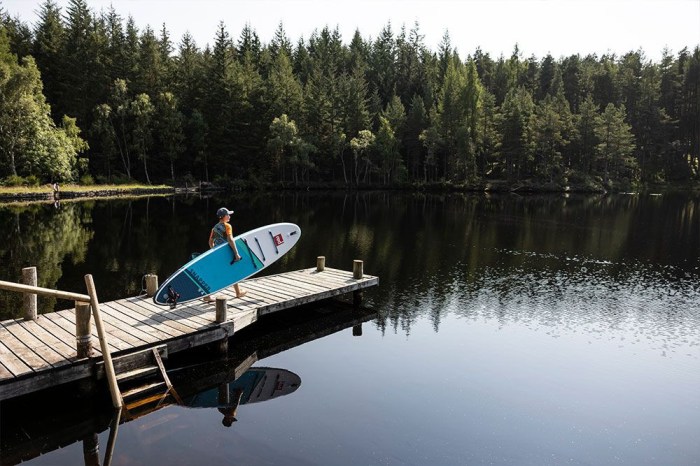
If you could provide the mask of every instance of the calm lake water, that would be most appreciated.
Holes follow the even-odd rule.
[[[156,272],[162,280],[186,261],[192,252],[203,251],[218,207],[233,208],[234,233],[282,220],[299,224],[303,237],[295,249],[268,270],[273,273],[314,266],[317,255],[325,255],[327,266],[350,270],[353,259],[363,259],[365,272],[380,277],[380,286],[366,292],[361,314],[334,303],[259,322],[231,342],[229,358],[200,365],[209,355],[167,362],[182,388],[183,404],[167,403],[154,412],[110,428],[109,403],[66,392],[2,405],[1,464],[14,464],[25,455],[35,465],[98,464],[111,449],[112,465],[195,464],[310,465],[544,465],[700,465],[700,195],[561,196],[301,193],[254,195],[246,194],[207,199],[197,197],[153,198],[0,207],[0,277],[18,281],[22,266],[37,265],[40,285],[84,293],[83,274],[92,273],[102,301],[141,293],[143,274]],[[223,376],[233,391],[266,368],[280,369],[293,384],[288,393],[267,400],[244,397],[229,428],[217,402]],[[17,296],[0,293],[1,318],[19,317]],[[43,312],[71,304],[39,299]],[[235,370],[251,365],[254,370],[233,381]],[[36,445],[43,445],[44,455],[31,454]],[[88,452],[96,441],[99,454]]]

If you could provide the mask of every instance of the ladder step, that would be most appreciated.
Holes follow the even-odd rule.
[[[130,411],[143,406],[157,402],[159,403],[169,396],[170,392],[166,391],[167,392],[160,392],[147,397],[141,398],[126,404],[125,408]]]
[[[125,399],[143,393],[153,390],[158,387],[166,387],[165,383],[161,381],[162,382],[156,382],[133,388],[122,393],[122,397]]]
[[[154,365],[155,366],[148,366],[136,369],[122,373],[117,375],[117,382],[123,382],[140,378],[155,374],[159,371],[159,367]]]

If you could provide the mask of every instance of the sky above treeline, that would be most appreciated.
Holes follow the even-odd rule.
[[[375,38],[389,22],[396,35],[404,25],[408,32],[418,23],[425,45],[435,52],[447,31],[452,46],[465,58],[479,47],[493,56],[510,55],[516,43],[525,58],[533,55],[540,58],[550,54],[557,58],[573,54],[621,54],[641,48],[649,60],[658,61],[665,47],[675,54],[684,47],[691,49],[700,44],[700,0],[422,0],[355,0],[349,1],[311,0],[87,0],[94,12],[106,11],[111,5],[124,18],[131,15],[141,30],[148,26],[159,32],[164,23],[176,45],[187,30],[201,48],[213,42],[218,25],[222,21],[235,41],[245,24],[250,24],[263,43],[269,43],[281,21],[288,36],[294,44],[302,37],[307,40],[313,32],[327,26],[340,31],[344,43],[348,44],[357,29],[365,39]],[[36,23],[43,0],[0,0],[0,6],[12,16],[32,25]],[[64,10],[69,0],[54,0]]]

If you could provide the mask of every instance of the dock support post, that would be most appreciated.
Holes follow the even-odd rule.
[[[227,318],[227,298],[223,296],[217,296],[216,299],[215,310],[216,308],[216,322],[221,323],[225,322]]]
[[[122,408],[117,408],[119,409],[115,409],[110,425],[110,430],[107,444],[105,454],[103,466],[110,466],[111,464],[115,447],[118,430],[121,418]]]
[[[158,289],[158,276],[155,274],[145,274],[146,293],[148,297],[153,297]]]
[[[99,449],[99,442],[98,435],[95,433],[87,436],[83,439],[83,448],[84,464],[87,466],[100,466]]]
[[[357,291],[353,291],[353,306],[356,310],[361,306],[363,299],[363,294],[361,290],[355,290]]]
[[[322,272],[325,268],[325,256],[318,256],[317,259],[317,263],[316,268],[317,272]]]
[[[215,304],[216,312],[216,322],[221,324],[227,321],[227,298],[223,296],[217,296]],[[218,350],[220,354],[226,354],[228,351],[228,335],[221,340],[218,345]]]
[[[91,302],[92,311],[99,338],[105,371],[109,385],[110,392],[114,408],[121,408],[123,405],[123,400],[117,384],[116,376],[111,356],[103,327],[95,285],[91,273],[84,276]]]
[[[363,260],[353,260],[353,278],[358,280],[363,278]],[[363,299],[362,290],[357,290],[353,292],[353,306],[357,309],[361,304]]]
[[[76,342],[77,358],[86,358],[91,356],[92,352],[92,340],[90,330],[90,320],[91,314],[90,303],[75,301],[76,337]]]
[[[24,320],[36,320],[37,316],[37,294],[31,293],[24,293],[23,302]],[[22,269],[22,281],[24,285],[37,286],[37,271],[36,267],[27,267]]]
[[[362,279],[363,277],[363,261],[361,260],[354,260],[353,263],[353,278],[356,279]]]

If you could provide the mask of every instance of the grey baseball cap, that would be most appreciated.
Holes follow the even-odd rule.
[[[224,217],[226,215],[230,215],[234,213],[234,212],[235,211],[231,210],[226,209],[228,208],[222,207],[217,210],[217,216],[220,218]]]

